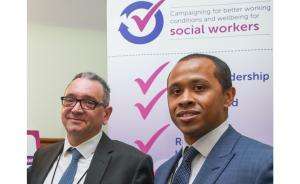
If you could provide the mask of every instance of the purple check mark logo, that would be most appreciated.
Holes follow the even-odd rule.
[[[161,128],[153,135],[151,137],[145,145],[141,140],[136,140],[135,143],[143,153],[147,153],[153,145],[154,143],[165,130],[165,129],[169,127],[169,124],[166,125]]]
[[[136,23],[140,31],[143,31],[145,27],[149,21],[150,19],[159,7],[165,0],[161,0],[155,4],[148,12],[145,17],[141,19],[139,16],[135,15],[131,17]]]
[[[136,103],[135,105],[138,109],[143,119],[147,119],[146,118],[151,110],[159,99],[166,91],[168,89],[164,88],[166,89],[161,90],[150,102],[145,108],[141,103]]]
[[[146,82],[145,82],[140,78],[136,78],[135,80],[141,89],[144,95],[147,92],[153,82],[159,74],[164,68],[165,67],[170,63],[168,62],[167,62],[165,63],[155,70],[154,72]]]

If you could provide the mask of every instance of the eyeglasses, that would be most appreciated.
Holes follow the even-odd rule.
[[[103,106],[103,107],[105,106],[103,102],[98,102],[93,100],[87,99],[77,99],[73,97],[69,97],[63,96],[65,97],[61,97],[62,105],[66,107],[74,107],[77,103],[78,102],[79,102],[82,109],[89,110],[93,110],[98,106]]]

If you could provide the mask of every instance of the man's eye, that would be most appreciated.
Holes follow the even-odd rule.
[[[181,90],[178,88],[173,88],[175,89],[171,89],[170,94],[174,94],[177,95],[181,93]]]
[[[64,99],[65,101],[66,102],[71,103],[77,100],[74,98],[68,97]]]
[[[205,88],[205,86],[201,85],[195,85],[194,88],[195,91],[203,91]]]
[[[93,106],[97,103],[95,101],[89,100],[82,100],[83,103],[90,106]]]

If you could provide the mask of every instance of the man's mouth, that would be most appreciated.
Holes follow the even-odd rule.
[[[85,121],[83,119],[71,117],[68,117],[69,120],[78,121],[82,121],[80,122]]]
[[[190,121],[195,118],[200,114],[200,111],[194,110],[181,110],[183,111],[179,111],[176,115],[176,117],[177,117],[182,121],[186,122]]]

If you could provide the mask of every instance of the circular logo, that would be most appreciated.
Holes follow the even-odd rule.
[[[163,27],[164,22],[162,12],[158,9],[159,7],[165,0],[160,0],[159,2],[153,5],[152,3],[144,1],[140,1],[133,3],[128,6],[122,11],[121,16],[126,15],[127,19],[135,10],[142,9],[148,10],[145,16],[141,17],[137,15],[132,15],[131,17],[137,25],[137,26],[142,33],[144,29],[147,25],[150,19],[154,16],[156,22],[153,30],[148,34],[144,36],[136,36],[129,32],[128,27],[123,23],[120,24],[119,31],[124,38],[128,41],[135,44],[145,44],[150,42],[157,38],[161,32]]]

